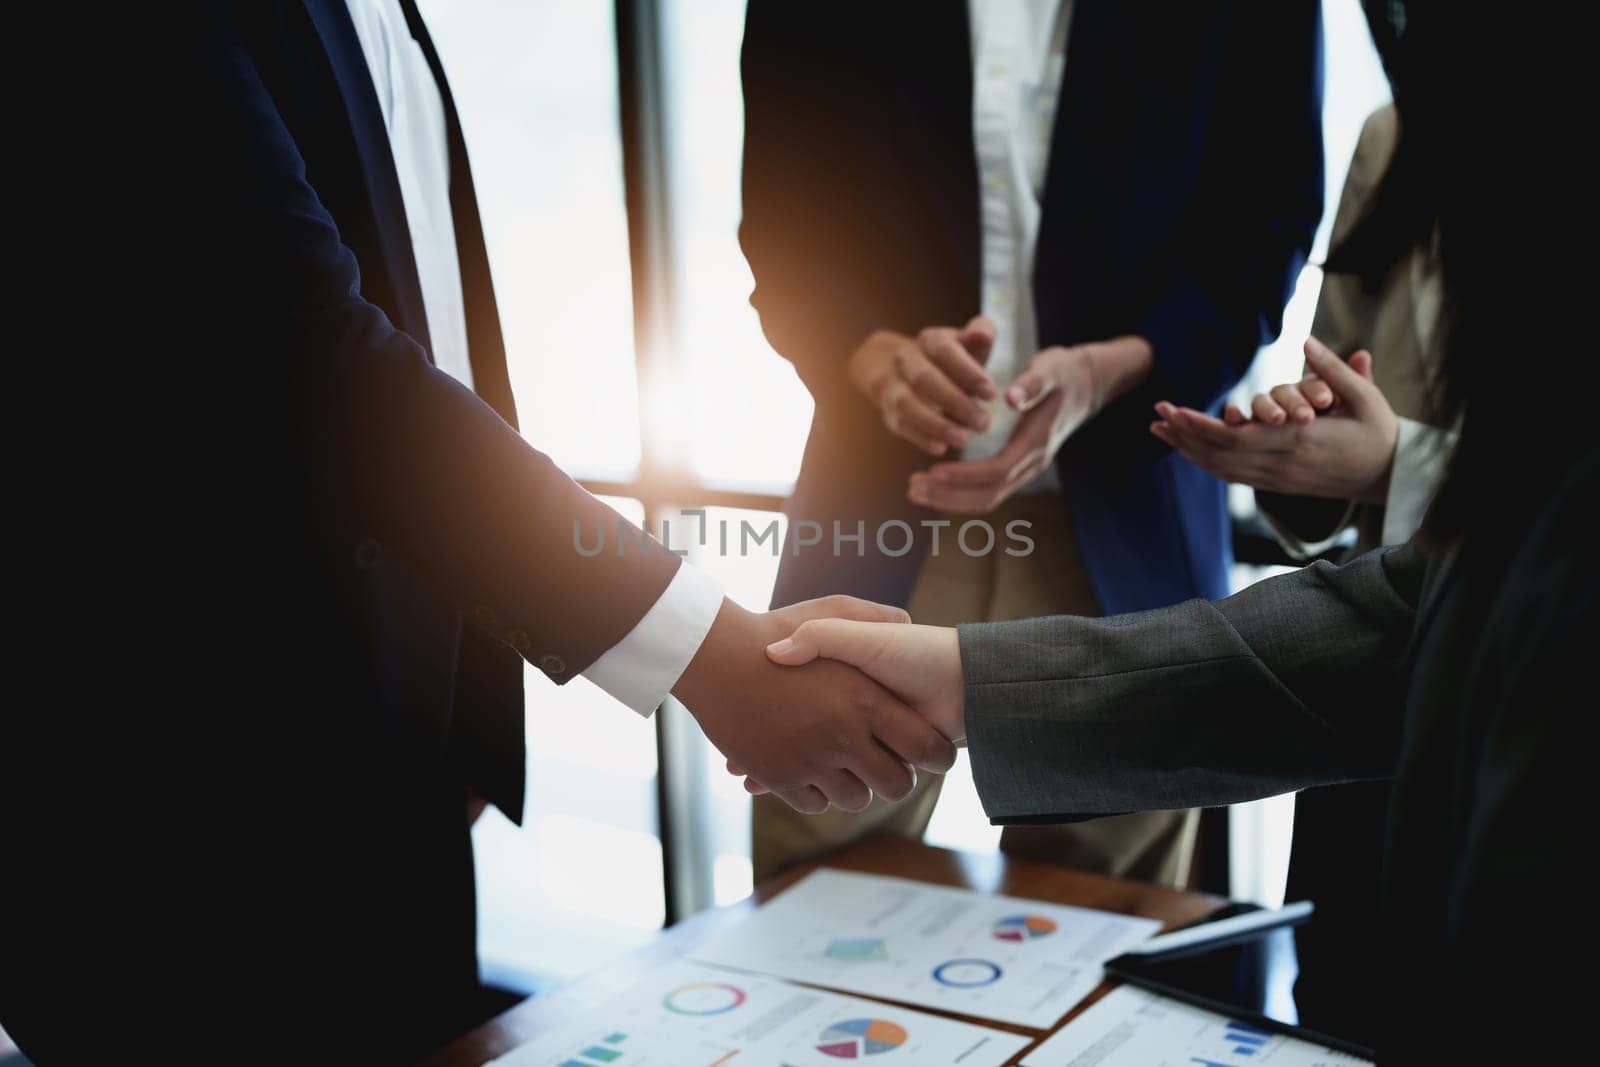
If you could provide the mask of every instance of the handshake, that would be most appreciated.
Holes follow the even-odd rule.
[[[914,788],[916,768],[942,774],[955,762],[954,741],[963,737],[963,681],[956,630],[913,625],[904,611],[845,596],[834,595],[759,615],[725,600],[710,632],[673,691],[752,793],[772,792],[800,812],[819,814],[832,805],[853,813],[865,809],[875,794],[892,801],[903,799]]]

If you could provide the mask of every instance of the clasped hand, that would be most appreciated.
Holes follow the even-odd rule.
[[[849,665],[878,684],[949,742],[964,739],[964,679],[957,631],[953,628],[880,621],[864,618],[813,618],[800,624],[792,633],[766,646],[769,660],[790,670]],[[793,803],[788,796],[742,760],[728,759],[729,773],[746,776],[745,787],[752,794],[774,792]],[[896,610],[880,607],[880,613]]]
[[[905,611],[837,595],[762,614],[750,612],[727,600],[674,692],[699,722],[706,735],[731,764],[745,770],[797,810],[817,814],[832,805],[847,811],[862,811],[876,794],[891,800],[903,799],[915,785],[914,768],[942,774],[956,759],[952,740],[900,697],[842,657],[813,656],[796,670],[781,666],[763,651],[771,644],[816,631],[806,629],[821,622],[910,630]]]
[[[852,356],[848,374],[853,385],[877,407],[887,430],[937,458],[968,447],[971,434],[989,431],[994,419],[988,407],[1000,398],[1000,388],[985,368],[995,340],[995,325],[979,315],[962,327],[929,327],[912,337],[881,330],[870,336]],[[911,475],[906,494],[913,503],[951,513],[984,514],[992,511],[1047,468],[1066,439],[1094,414],[1103,401],[1089,346],[1053,346],[1042,349],[1006,388],[1003,403],[1020,416],[1004,447],[993,456],[972,460],[947,460]]]

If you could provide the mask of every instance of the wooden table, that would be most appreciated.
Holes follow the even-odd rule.
[[[615,966],[523,1002],[437,1051],[427,1062],[432,1067],[476,1067],[569,1019],[575,1011],[596,1005],[623,991],[647,970],[673,960],[747,914],[759,903],[772,898],[818,866],[900,877],[983,892],[1005,894],[1158,919],[1170,927],[1198,919],[1224,903],[1220,898],[1084,873],[1045,864],[1009,859],[1000,853],[982,854],[951,851],[891,837],[871,837],[814,863],[802,865],[761,885],[753,897],[735,905],[711,910],[675,926]],[[912,1008],[1031,1036],[1042,1036],[1049,1032],[908,1005]],[[1110,987],[1103,984],[1085,1003],[1065,1018],[1063,1026]]]

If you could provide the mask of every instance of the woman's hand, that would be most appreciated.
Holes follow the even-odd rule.
[[[1029,365],[1005,390],[1005,403],[1020,415],[1004,447],[997,454],[981,459],[943,462],[909,476],[908,500],[946,513],[989,514],[1045,470],[1054,460],[1062,445],[1103,407],[1149,375],[1153,357],[1150,345],[1143,338],[1131,335],[1073,347],[1051,346],[1036,353]]]
[[[930,327],[911,337],[885,330],[873,332],[852,355],[848,365],[848,379],[879,411],[888,432],[909,441],[935,457],[966,447],[970,433],[987,431],[991,419],[982,404],[998,395],[998,389],[983,367],[995,340],[995,326],[989,319],[977,315],[962,328]]]
[[[768,659],[785,667],[800,667],[819,659],[831,659],[853,666],[887,689],[951,741],[964,737],[964,679],[956,630],[951,628],[827,618],[803,622],[790,636],[767,646]],[[753,793],[767,792],[761,783],[747,779],[746,788]],[[730,760],[728,770],[738,776],[746,773],[738,764]]]
[[[1252,419],[1230,403],[1221,420],[1164,402],[1155,406],[1160,419],[1151,425],[1150,431],[1196,465],[1219,478],[1278,493],[1352,500],[1380,504],[1385,500],[1398,431],[1398,418],[1372,379],[1372,357],[1367,351],[1356,352],[1347,363],[1313,337],[1304,346],[1311,373],[1300,382],[1278,386],[1252,400]]]

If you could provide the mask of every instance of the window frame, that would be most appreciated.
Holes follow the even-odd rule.
[[[679,294],[672,268],[679,244],[671,206],[665,41],[659,0],[615,0],[619,116],[633,303],[634,350],[640,398],[660,394],[651,384],[689,374],[679,341]],[[669,697],[654,715],[657,745],[657,833],[661,843],[666,925],[670,926],[714,904],[714,869],[708,834],[702,832],[708,804],[703,790],[696,788],[703,774],[702,737],[687,711]],[[700,476],[690,457],[688,443],[676,434],[671,420],[662,418],[640,400],[640,464],[630,478],[579,480],[591,493],[636,499],[642,506],[647,529],[656,530],[683,508],[721,506],[781,513],[784,495],[717,486]]]

